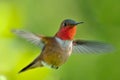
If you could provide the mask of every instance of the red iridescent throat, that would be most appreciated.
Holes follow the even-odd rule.
[[[63,40],[73,40],[74,37],[76,33],[76,26],[72,27],[67,26],[62,28],[61,28],[56,35],[58,37]]]

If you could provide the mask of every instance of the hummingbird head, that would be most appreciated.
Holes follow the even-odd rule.
[[[73,40],[74,37],[76,33],[76,27],[79,23],[80,24],[84,22],[74,22],[76,21],[69,19],[64,20],[62,23],[61,23],[59,31],[57,32],[55,36],[58,37],[63,40]]]

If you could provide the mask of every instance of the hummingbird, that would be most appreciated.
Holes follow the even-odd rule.
[[[79,40],[74,40],[74,36],[76,35],[77,25],[80,24],[85,23],[83,22],[77,22],[71,19],[67,19],[63,20],[57,33],[52,37],[50,37],[42,35],[34,34],[34,33],[22,30],[18,30],[16,29],[12,30],[13,33],[23,38],[24,38],[34,44],[41,48],[41,54],[38,55],[37,58],[36,58],[28,65],[18,72],[20,73],[25,71],[31,69],[39,67],[49,66],[50,68],[57,69],[67,61],[71,54],[72,53],[101,53],[110,52],[112,50],[112,46],[108,44],[101,42],[95,41],[83,40],[77,39]]]

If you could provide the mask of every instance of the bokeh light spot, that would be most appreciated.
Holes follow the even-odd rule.
[[[0,75],[0,80],[7,80],[6,76],[2,75]]]

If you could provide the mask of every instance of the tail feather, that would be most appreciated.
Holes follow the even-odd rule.
[[[32,62],[28,65],[18,72],[19,73],[23,72],[27,70],[32,69],[36,67],[42,67],[43,66],[40,61],[34,61]]]

